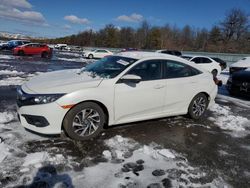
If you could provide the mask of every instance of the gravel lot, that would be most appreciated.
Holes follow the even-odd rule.
[[[52,137],[45,137],[27,132],[18,122],[15,108],[16,87],[35,75],[50,71],[75,68],[80,68],[93,61],[84,59],[78,53],[62,52],[56,52],[51,60],[45,60],[38,57],[16,57],[7,52],[0,52],[0,59],[0,187],[101,187],[106,188],[121,187],[148,187],[152,188],[167,187],[250,187],[250,103],[249,99],[229,97],[224,85],[220,89],[214,107],[210,109],[203,120],[196,121],[180,116],[154,120],[120,126],[110,127],[98,137],[92,140],[81,142],[73,141],[64,136]],[[229,74],[225,70],[220,77],[225,84]]]

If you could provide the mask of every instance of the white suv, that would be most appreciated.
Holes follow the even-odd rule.
[[[17,100],[19,117],[22,125],[26,128],[39,133],[50,134],[60,134],[63,128],[71,138],[79,140],[89,139],[97,135],[105,125],[113,125],[164,117],[169,116],[189,114],[192,118],[197,119],[203,116],[208,106],[214,103],[214,100],[217,93],[217,87],[213,80],[213,76],[206,71],[204,72],[198,66],[178,57],[164,54],[149,52],[125,52],[104,58],[79,70],[66,70],[47,73],[41,75],[33,78],[21,86],[18,90]]]

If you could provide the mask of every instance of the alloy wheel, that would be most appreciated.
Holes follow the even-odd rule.
[[[96,110],[89,108],[87,108],[82,110],[78,113],[77,113],[73,119],[72,127],[73,127],[75,133],[80,136],[83,137],[92,135],[95,131],[99,128],[101,119],[100,120],[100,115]]]
[[[192,110],[193,110],[193,114],[198,117],[202,115],[203,115],[204,111],[205,112],[207,104],[206,103],[206,99],[204,97],[200,96],[201,97],[198,97],[194,100]]]

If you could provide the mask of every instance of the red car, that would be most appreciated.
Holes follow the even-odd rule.
[[[39,55],[44,58],[50,57],[52,54],[52,49],[50,48],[45,44],[34,43],[30,43],[28,44],[24,44],[26,45],[19,46],[15,48],[14,49],[13,51],[14,55],[21,55],[19,56],[28,55]]]

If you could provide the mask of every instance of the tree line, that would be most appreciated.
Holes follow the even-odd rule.
[[[46,43],[63,43],[80,46],[100,47],[119,48],[129,48],[129,47],[141,49],[168,49],[186,51],[198,51],[223,52],[250,53],[250,20],[248,15],[241,9],[234,8],[227,12],[224,19],[210,29],[203,28],[199,29],[187,25],[182,28],[167,24],[164,26],[151,26],[147,21],[143,21],[138,28],[126,27],[118,28],[110,23],[98,31],[89,30],[81,32],[77,34],[55,39],[46,39]]]

